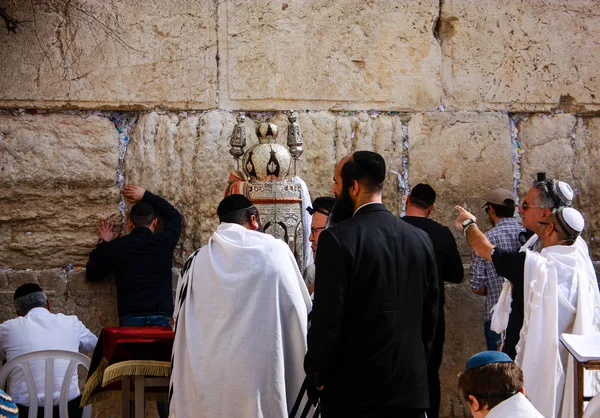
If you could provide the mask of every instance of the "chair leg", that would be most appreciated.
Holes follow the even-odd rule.
[[[123,376],[121,381],[122,385],[121,400],[121,416],[124,418],[130,418],[130,376]]]
[[[144,376],[136,375],[135,378],[135,418],[144,418],[145,414],[144,392],[145,386],[145,380]]]

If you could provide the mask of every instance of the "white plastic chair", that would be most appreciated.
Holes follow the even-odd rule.
[[[582,418],[596,418],[600,417],[600,395],[595,395],[592,399],[588,404],[585,409]]]
[[[38,406],[37,391],[32,371],[29,362],[37,360],[45,360],[45,384],[44,391],[45,395],[44,406],[44,418],[52,418],[54,403],[53,397],[54,381],[54,360],[64,360],[69,361],[61,388],[59,403],[59,410],[60,418],[68,418],[67,403],[68,405],[68,394],[73,375],[77,370],[77,366],[81,363],[88,371],[91,359],[83,354],[69,351],[59,350],[43,350],[21,355],[6,363],[0,370],[0,387],[5,388],[7,379],[9,375],[14,369],[19,368],[23,369],[29,392],[29,413],[28,418],[36,418]],[[91,405],[84,407],[83,418],[91,418]]]

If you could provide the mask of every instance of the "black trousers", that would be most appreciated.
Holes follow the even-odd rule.
[[[67,406],[68,414],[68,418],[81,418],[84,410],[80,406],[81,396],[78,397],[68,402],[68,408]],[[27,418],[29,413],[29,407],[18,404],[17,405],[19,412],[19,418]],[[53,418],[59,418],[59,407],[54,405],[53,412]],[[44,414],[44,407],[38,407],[37,418],[43,418]]]
[[[445,339],[445,315],[443,306],[440,308],[436,332],[433,343],[432,350],[428,367],[428,381],[429,389],[430,407],[427,411],[427,418],[438,418],[439,414],[441,394],[439,371],[442,362],[443,350]]]

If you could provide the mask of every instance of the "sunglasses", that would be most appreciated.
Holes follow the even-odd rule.
[[[538,206],[530,205],[526,202],[523,202],[521,205],[521,206],[524,212],[530,209],[535,208],[549,209],[548,207],[544,207]]]

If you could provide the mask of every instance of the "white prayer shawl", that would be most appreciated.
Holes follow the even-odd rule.
[[[237,224],[222,223],[210,238],[208,244],[190,256],[183,269],[181,283],[177,293],[176,322],[171,389],[170,418],[269,417],[286,417],[293,405],[304,379],[303,361],[306,350],[307,315],[311,308],[311,301],[293,256],[287,245],[267,234],[248,230]]]
[[[542,414],[540,414],[526,397],[522,393],[518,393],[492,408],[485,418],[544,418]]]
[[[598,332],[600,322],[600,296],[595,274],[586,245],[581,238],[572,246],[556,245],[543,249],[539,254],[526,249],[524,293],[525,313],[519,341],[516,349],[517,353],[516,361],[524,371],[524,386],[533,405],[546,417],[558,417],[565,418],[573,416],[573,361],[569,360],[566,350],[560,345],[559,338],[561,333],[571,333],[580,335]],[[587,379],[588,392],[598,393],[598,384],[597,373]]]

